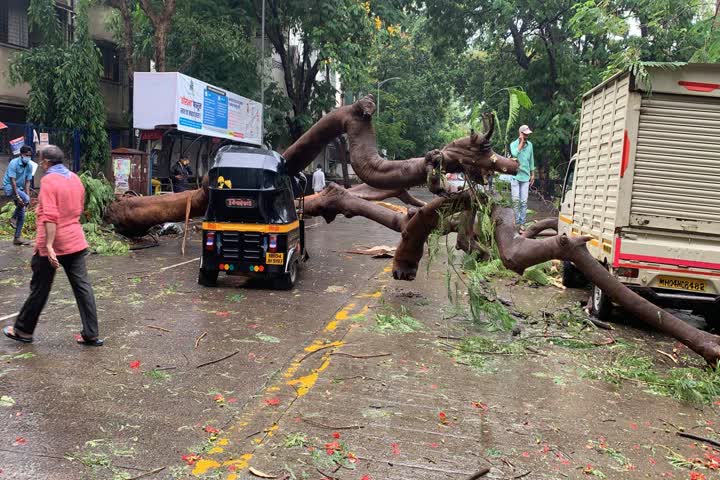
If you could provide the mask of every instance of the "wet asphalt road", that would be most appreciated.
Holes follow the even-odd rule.
[[[287,292],[245,287],[242,278],[220,276],[219,288],[209,289],[196,285],[200,238],[196,233],[190,239],[185,258],[180,255],[180,239],[164,240],[160,247],[138,251],[127,257],[89,257],[88,264],[98,303],[105,348],[93,349],[75,345],[74,336],[80,329],[79,315],[64,275],[58,275],[51,297],[35,334],[35,343],[26,347],[0,338],[0,392],[12,405],[0,407],[0,479],[32,479],[126,478],[158,467],[181,464],[181,455],[202,448],[210,430],[225,428],[314,337],[354,294],[368,288],[375,277],[389,262],[344,252],[361,246],[396,245],[399,235],[364,219],[339,218],[328,226],[320,219],[308,220],[309,261],[305,266],[295,289]],[[18,311],[28,290],[30,248],[17,249],[4,242],[0,259],[0,318]],[[229,359],[197,369],[198,365],[233,354]],[[171,477],[169,468],[162,477]],[[2,327],[13,320],[1,321]]]

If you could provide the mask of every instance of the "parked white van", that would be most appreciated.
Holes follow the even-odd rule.
[[[690,64],[676,69],[648,68],[648,78],[640,79],[629,73],[618,74],[583,95],[578,148],[566,174],[560,213],[560,232],[571,236],[588,235],[594,237],[587,245],[594,257],[622,282],[643,296],[660,305],[691,309],[705,316],[707,323],[720,327],[720,65]],[[601,319],[609,316],[613,304],[599,288],[593,287],[591,311]],[[582,278],[570,263],[565,266],[563,281],[567,287],[577,286]]]

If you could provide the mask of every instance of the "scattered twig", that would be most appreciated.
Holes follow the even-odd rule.
[[[527,471],[527,472],[517,475],[513,477],[510,477],[514,480],[525,477],[526,476],[533,472],[530,470]]]
[[[479,471],[468,477],[467,480],[476,480],[484,476],[490,472],[490,468],[485,467]]]
[[[298,363],[302,362],[317,352],[328,348],[338,347],[339,345],[336,343],[330,343],[330,344],[319,347],[316,349],[308,353],[301,358]]]
[[[332,480],[341,480],[337,477],[335,477],[324,472],[318,468],[316,466],[316,470],[322,475],[326,478]]]
[[[334,352],[330,354],[333,355],[338,355],[345,356],[358,359],[363,359],[374,358],[390,356],[393,354],[389,353],[385,353],[368,355],[357,355],[348,353],[340,352]]]
[[[587,320],[594,325],[599,328],[607,330],[614,330],[614,327],[610,324],[597,319],[591,316],[586,318],[588,319]]]
[[[195,349],[197,349],[201,340],[209,334],[207,332],[203,332],[201,335],[196,338],[195,345]]]
[[[690,433],[682,432],[676,432],[676,435],[686,438],[694,440],[699,441],[712,445],[716,447],[720,447],[720,441],[715,440],[704,437]]]
[[[262,431],[257,431],[255,432],[250,434],[245,437],[245,439],[248,439],[262,433],[265,433]]]
[[[165,332],[173,332],[169,329],[167,329],[162,327],[151,325],[146,325],[146,328],[154,329],[159,330]]]
[[[153,470],[128,479],[126,480],[135,480],[147,477],[153,475],[162,471],[167,467],[164,466]]]
[[[163,371],[172,370],[178,368],[175,366],[170,366],[166,367],[157,367],[153,369],[156,371]]]
[[[114,370],[104,367],[102,367],[105,371],[112,375],[118,375],[118,372]]]
[[[456,340],[460,341],[464,339],[462,337],[450,336],[438,336],[436,337],[440,339],[451,340]]]
[[[187,234],[188,227],[190,216],[192,196],[188,196],[186,204],[185,221],[183,234],[183,238],[181,248],[182,256],[185,256],[185,249]]]
[[[676,364],[678,364],[678,360],[673,356],[659,349],[656,349],[657,352],[665,356],[675,363]]]
[[[221,358],[200,364],[195,367],[195,368],[199,368],[218,363],[222,361],[226,360],[236,355],[241,352],[238,350],[234,352]]]
[[[678,431],[684,431],[684,428],[680,427],[668,421],[661,418],[659,418],[660,421],[671,426],[677,430]]]
[[[329,426],[315,421],[305,417],[301,417],[303,421],[309,424],[320,428],[332,430],[348,430],[361,429],[365,427],[364,425],[337,426]]]
[[[531,346],[527,345],[523,347],[526,348],[524,349],[536,355],[548,357],[546,356],[548,355],[538,350]]]

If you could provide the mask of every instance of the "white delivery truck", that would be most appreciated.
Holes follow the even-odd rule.
[[[707,323],[720,328],[720,65],[689,64],[676,69],[649,68],[647,78],[641,79],[629,73],[618,74],[586,93],[583,97],[577,153],[569,165],[565,180],[559,220],[560,233],[572,236],[588,235],[592,237],[588,247],[593,256],[624,284],[658,305],[690,309],[705,316]],[[613,304],[600,289],[593,286],[591,311],[599,318],[608,318]],[[567,287],[579,286],[582,278],[570,263],[565,266],[563,281]]]

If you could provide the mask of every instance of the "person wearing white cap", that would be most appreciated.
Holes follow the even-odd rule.
[[[530,185],[534,183],[535,174],[534,153],[532,143],[528,140],[528,136],[532,133],[531,129],[526,125],[522,125],[519,129],[519,137],[511,143],[510,148],[511,155],[519,161],[519,168],[517,174],[511,179],[511,193],[515,215],[516,224],[522,229],[526,219],[528,194]]]

